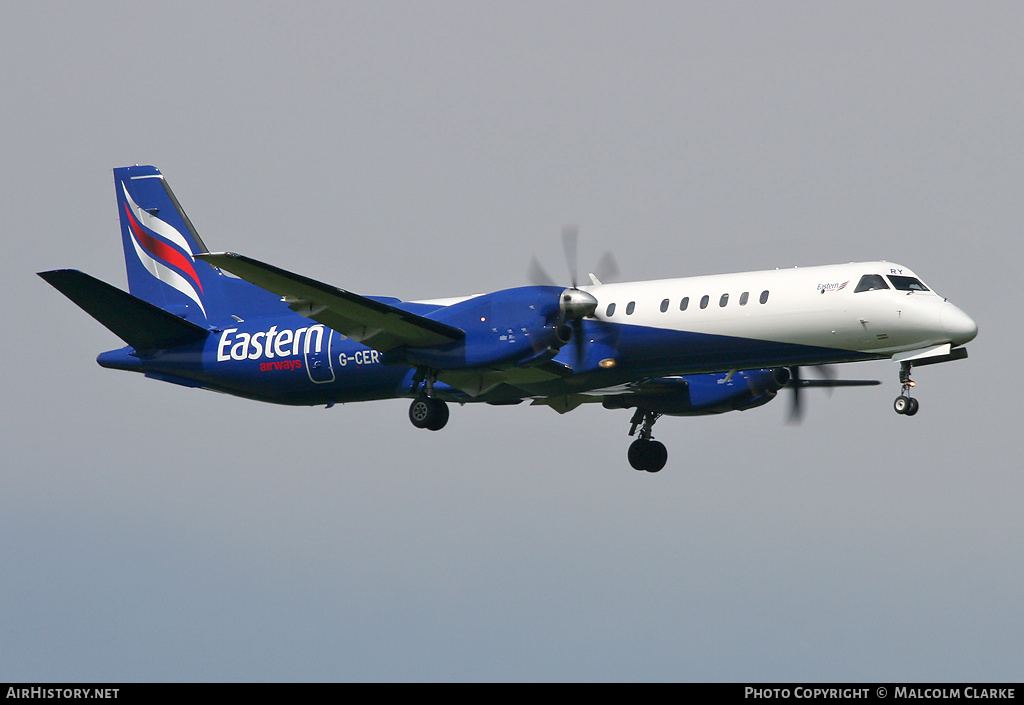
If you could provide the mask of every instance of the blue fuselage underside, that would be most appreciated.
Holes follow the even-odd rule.
[[[101,354],[97,362],[106,367],[142,372],[153,378],[279,404],[316,405],[413,396],[413,368],[383,365],[380,353],[297,315],[249,319],[211,334],[204,342],[142,357],[129,347]],[[846,362],[875,359],[882,356],[860,352],[632,325],[587,321],[583,321],[584,354],[580,357],[573,341],[563,347],[555,359],[582,372],[540,383],[512,386],[502,385],[475,398],[439,382],[434,391],[443,398],[460,401],[507,402],[533,396],[567,395],[613,386],[640,379],[674,375],[689,375],[784,366]],[[607,369],[597,365],[601,359],[613,359],[615,364]]]

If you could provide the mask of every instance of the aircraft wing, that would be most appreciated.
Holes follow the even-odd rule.
[[[444,370],[437,375],[439,380],[475,398],[493,390],[502,385],[507,385],[518,388],[534,384],[546,383],[572,375],[572,368],[553,359],[537,365],[499,370]]]
[[[214,266],[227,271],[257,286],[281,296],[291,309],[373,349],[383,352],[402,346],[419,347],[441,345],[462,340],[465,335],[462,330],[276,267],[236,253],[206,253],[195,256]]]

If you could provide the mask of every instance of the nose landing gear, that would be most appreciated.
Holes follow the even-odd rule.
[[[918,400],[910,396],[910,391],[915,385],[910,376],[912,364],[905,361],[901,362],[900,371],[901,394],[894,402],[893,406],[897,414],[912,416],[918,412],[919,408],[919,404]]]
[[[664,444],[653,439],[652,432],[652,427],[661,414],[637,408],[631,420],[630,436],[636,435],[637,427],[642,425],[639,438],[630,445],[627,456],[630,464],[634,469],[651,473],[659,472],[666,465],[668,454]]]

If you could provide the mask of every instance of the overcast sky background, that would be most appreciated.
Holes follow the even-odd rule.
[[[0,680],[1019,680],[1024,649],[1024,480],[1020,469],[1021,227],[1024,219],[1024,6],[1019,3],[486,2],[112,3],[6,2],[0,32],[3,272],[2,481],[0,496]],[[546,408],[456,406],[443,433],[419,432],[408,423],[405,400],[320,408],[277,408],[98,368],[95,354],[123,344],[33,273],[70,266],[125,287],[111,168],[134,163],[158,165],[211,249],[237,251],[361,293],[424,299],[522,285],[531,254],[562,279],[561,226],[579,223],[582,271],[613,249],[626,280],[877,259],[901,262],[975,318],[981,330],[967,360],[916,372],[921,412],[911,420],[893,413],[898,365],[889,361],[846,366],[843,375],[882,379],[880,388],[808,392],[803,426],[785,425],[787,398],[746,413],[658,422],[670,463],[657,475],[634,472],[625,461],[629,412],[586,407],[562,417]]]

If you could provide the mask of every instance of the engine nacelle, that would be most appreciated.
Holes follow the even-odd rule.
[[[539,363],[551,358],[572,338],[572,327],[566,323],[563,296],[565,290],[548,286],[532,286],[504,290],[475,297],[431,313],[430,318],[461,329],[466,333],[463,340],[439,346],[398,348],[384,354],[382,361],[386,364],[401,364],[426,367],[439,370],[486,369],[502,369]],[[579,307],[580,303],[574,299],[569,305]],[[584,292],[575,293],[591,296]]]
[[[720,373],[659,378],[647,381],[637,388],[635,393],[606,398],[604,404],[606,408],[629,408],[638,407],[661,414],[684,416],[689,415],[706,415],[753,408],[771,401],[791,377],[786,367],[735,372],[731,375]]]

